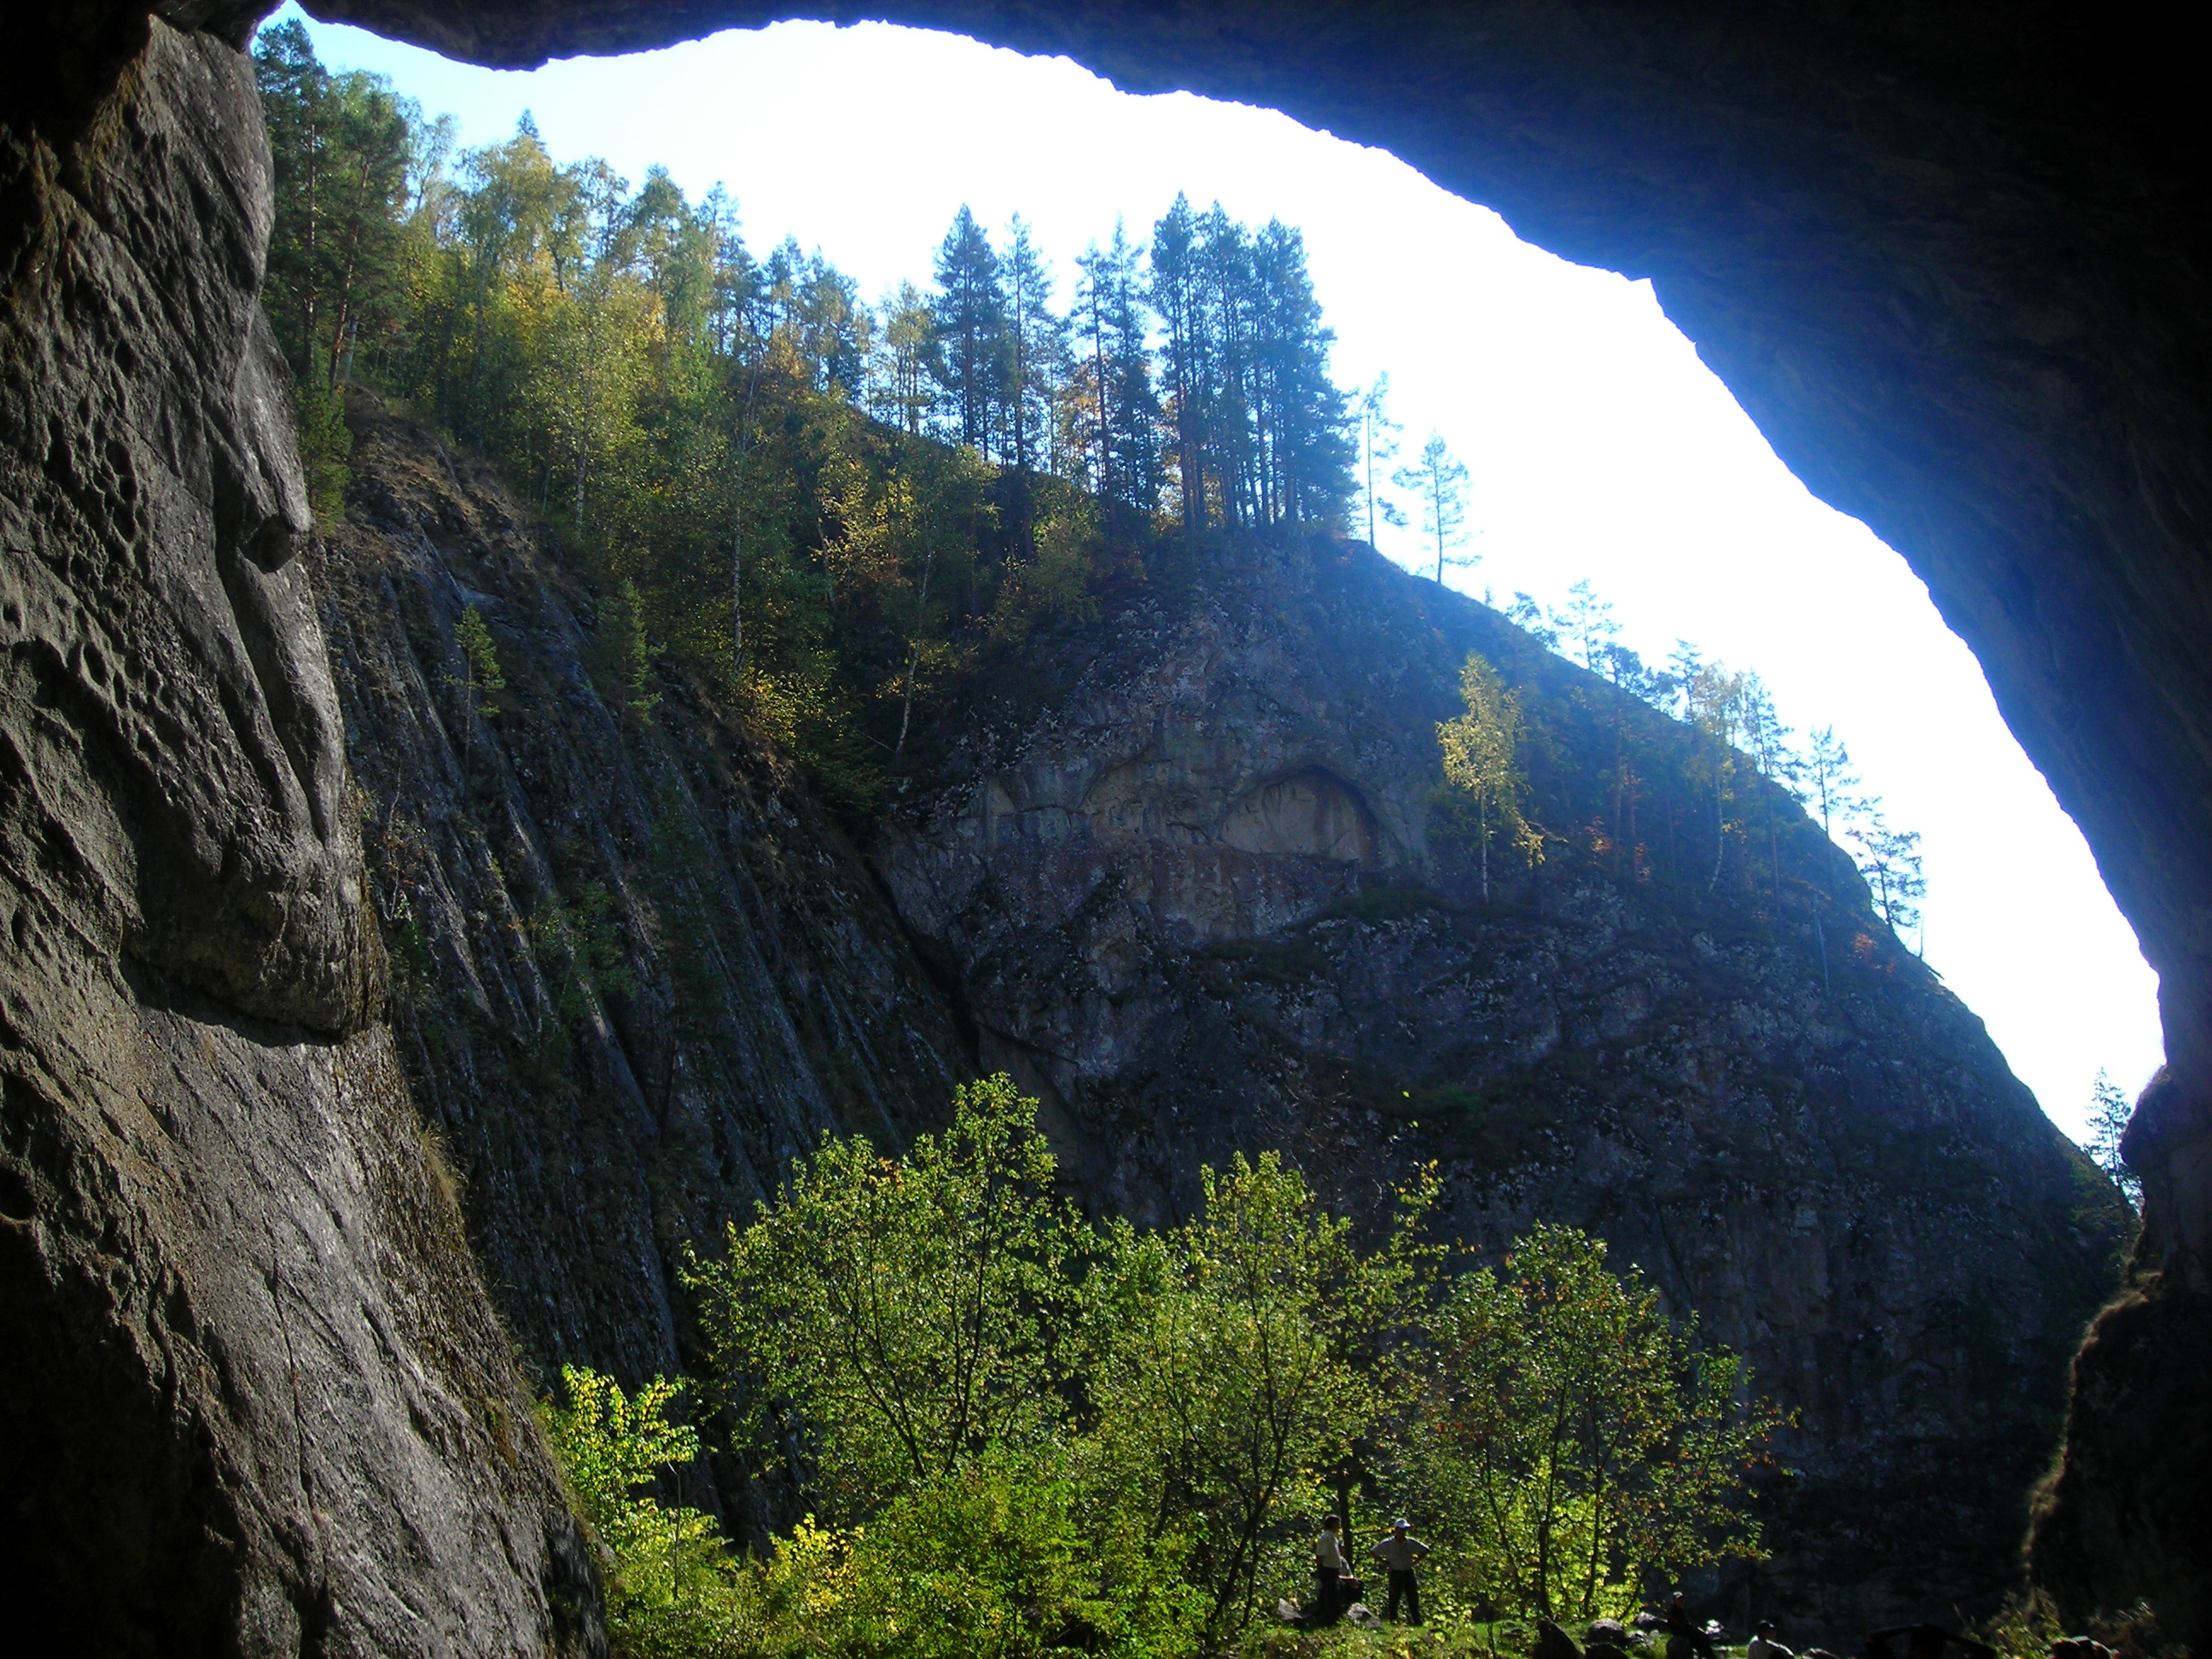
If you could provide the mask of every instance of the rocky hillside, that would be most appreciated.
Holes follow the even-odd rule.
[[[1440,1163],[1451,1228],[1487,1251],[1540,1217],[1600,1231],[1800,1416],[1771,1562],[1748,1586],[1753,1601],[1838,1630],[1990,1596],[2013,1577],[2028,1491],[2054,1447],[2068,1355],[2112,1280],[2126,1220],[2109,1185],[2045,1120],[1971,1012],[1875,918],[1854,868],[1787,797],[1739,771],[1735,799],[1715,800],[1711,754],[1690,731],[1552,653],[1492,610],[1405,574],[1361,546],[1212,556],[1087,629],[1059,637],[941,731],[931,771],[878,854],[903,915],[954,959],[986,1062],[1016,1071],[1049,1103],[1089,1193],[1139,1217],[1175,1215],[1194,1200],[1196,1168],[1243,1146],[1285,1145],[1354,1211],[1419,1160]],[[1519,690],[1541,864],[1494,852],[1487,903],[1470,849],[1438,824],[1436,723],[1459,712],[1458,670],[1479,651]]]
[[[939,1109],[954,1078],[1003,1066],[1038,1092],[1079,1191],[1103,1209],[1164,1219],[1191,1203],[1200,1164],[1279,1146],[1355,1212],[1419,1160],[1443,1167],[1449,1225],[1487,1251],[1540,1216],[1600,1230],[1799,1414],[1768,1567],[1730,1590],[1832,1631],[1986,1597],[2011,1576],[2029,1487],[2055,1443],[2068,1353],[2112,1279],[2124,1218],[2112,1189],[2044,1119],[1970,1012],[1874,920],[1863,883],[1790,799],[1742,779],[1723,801],[1702,739],[1542,648],[1495,613],[1339,544],[1165,558],[1101,617],[1012,647],[923,722],[890,809],[855,847],[779,758],[728,727],[673,673],[648,714],[627,705],[607,667],[599,609],[489,476],[403,422],[357,404],[355,499],[315,570],[395,984],[393,1024],[417,1098],[441,1130],[493,1295],[540,1380],[569,1359],[635,1378],[684,1367],[691,1340],[672,1265],[684,1240],[711,1238],[822,1131],[850,1127],[897,1142]],[[1459,665],[1480,651],[1520,692],[1540,864],[1494,852],[1488,899],[1472,848],[1439,820],[1435,722],[1456,713]],[[474,707],[454,629],[467,605],[487,619],[508,683]],[[721,1472],[732,1518],[766,1518]]]

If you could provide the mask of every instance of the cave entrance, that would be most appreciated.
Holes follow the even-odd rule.
[[[2100,1067],[2131,1093],[2160,1060],[2154,981],[2076,831],[2002,722],[1977,664],[1897,554],[1804,489],[1662,310],[1650,285],[1557,259],[1385,153],[1340,142],[1270,111],[1190,97],[1129,97],[1066,60],[1025,58],[948,34],[793,23],[626,58],[567,60],[527,74],[477,70],[349,28],[311,25],[313,46],[328,65],[380,74],[420,106],[414,171],[442,170],[446,245],[484,250],[529,215],[527,201],[491,202],[479,155],[532,131],[555,173],[602,156],[605,169],[576,172],[578,216],[548,257],[588,273],[591,234],[648,189],[673,194],[690,218],[662,212],[633,255],[644,266],[676,258],[672,239],[714,217],[765,264],[787,245],[787,278],[871,312],[860,332],[819,347],[823,374],[915,380],[878,387],[876,419],[914,418],[925,368],[899,285],[926,303],[947,281],[948,228],[965,208],[1002,265],[1018,214],[1045,271],[1035,299],[1072,322],[1066,374],[1106,374],[1114,320],[1085,332],[1079,313],[1112,299],[1116,221],[1127,235],[1125,296],[1157,354],[1170,323],[1145,301],[1155,227],[1182,193],[1201,217],[1217,200],[1256,246],[1271,221],[1297,228],[1354,447],[1346,528],[1412,571],[1509,611],[1526,600],[1575,658],[1616,641],[1661,670],[1681,641],[1763,680],[1799,741],[1832,726],[1893,828],[1917,831],[1929,893],[1908,937],[1980,1013],[2048,1113],[2078,1136]],[[1040,406],[1036,429],[1014,440],[1048,469],[1069,434]],[[589,493],[537,453],[549,513]],[[501,189],[550,188],[548,179],[510,164]],[[375,374],[356,332],[343,348],[349,372]],[[962,413],[938,406],[920,417],[957,435]],[[1004,434],[964,434],[1004,460]],[[1448,452],[1423,468],[1431,434]],[[549,336],[545,352],[586,349]]]

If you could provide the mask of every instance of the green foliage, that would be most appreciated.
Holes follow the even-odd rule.
[[[551,896],[542,902],[529,922],[529,933],[538,958],[556,989],[559,1011],[564,1019],[574,1022],[586,1017],[590,993],[630,997],[636,994],[637,983],[615,924],[615,899],[603,881],[594,880],[584,885],[569,903]]]
[[[453,678],[464,693],[465,719],[477,712],[490,718],[500,711],[489,695],[505,690],[507,684],[493,639],[480,611],[473,605],[466,605],[454,628],[455,642],[461,659],[461,673]]]
[[[343,517],[345,492],[350,482],[351,431],[345,423],[342,394],[311,376],[295,383],[295,409],[302,462],[312,511],[318,524],[326,528]]]
[[[1432,1316],[1422,1386],[1407,1430],[1407,1461],[1447,1548],[1455,1586],[1468,1602],[1578,1619],[1632,1609],[1650,1583],[1729,1557],[1759,1559],[1761,1532],[1744,1503],[1744,1480],[1766,1461],[1765,1447],[1782,1419],[1770,1408],[1740,1402],[1747,1378],[1734,1355],[1695,1347],[1694,1328],[1678,1329],[1660,1313],[1657,1293],[1632,1268],[1624,1279],[1607,1267],[1605,1245],[1571,1229],[1542,1224],[1517,1243],[1501,1271],[1485,1268],[1460,1279]]]
[[[617,1654],[649,1659],[750,1655],[914,1656],[915,1659],[1035,1659],[1080,1653],[1130,1659],[1175,1659],[1193,1650],[1197,1597],[1177,1580],[1176,1551],[1120,1529],[1086,1525],[1082,1484],[1043,1457],[1017,1458],[1003,1448],[910,1487],[862,1528],[827,1529],[808,1517],[760,1560],[735,1561],[709,1516],[640,1494],[666,1470],[686,1467],[701,1450],[695,1431],[666,1420],[665,1409],[685,1385],[657,1378],[631,1398],[606,1376],[564,1367],[567,1406],[542,1405],[540,1419],[582,1514],[609,1559],[609,1629]]]
[[[1398,1626],[1368,1631],[1343,1624],[1326,1632],[1304,1632],[1285,1626],[1257,1626],[1246,1632],[1231,1651],[1240,1659],[1521,1659],[1532,1649],[1533,1626],[1477,1623],[1462,1617],[1440,1617],[1431,1613],[1427,1623],[1419,1627]]]
[[[689,1281],[702,1293],[714,1361],[726,1374],[758,1378],[757,1408],[811,1430],[827,1498],[844,1515],[860,1515],[968,1465],[992,1447],[1041,1445],[1060,1422],[1073,1310],[1069,1255],[1081,1243],[1079,1224],[1049,1197],[1055,1163],[1034,1125],[1034,1108],[1001,1076],[961,1088],[948,1130],[920,1139],[905,1159],[885,1159],[861,1136],[826,1144],[749,1228],[730,1227],[722,1259],[693,1265]]]
[[[661,698],[654,681],[655,663],[665,648],[652,643],[647,632],[644,599],[635,580],[625,576],[616,584],[603,608],[596,659],[601,673],[612,688],[620,704],[641,722],[649,724]]]
[[[1195,1597],[1176,1579],[1174,1556],[1115,1532],[1098,1540],[1085,1524],[1080,1484],[1052,1470],[1049,1459],[1017,1459],[996,1453],[925,1483],[891,1504],[850,1547],[844,1613],[869,1650],[929,1659],[1096,1653],[1164,1659],[1192,1652],[1196,1632]]]
[[[1173,498],[1186,526],[1336,524],[1352,492],[1344,402],[1326,375],[1328,344],[1296,230],[1189,213],[1166,288],[1126,237],[1084,259],[1085,318],[1059,315],[1049,262],[1018,219],[997,240],[963,210],[939,255],[935,292],[902,288],[873,311],[836,266],[789,242],[757,258],[720,191],[690,202],[660,168],[634,186],[599,160],[556,162],[526,117],[507,140],[453,155],[451,123],[429,123],[378,78],[325,71],[296,22],[266,28],[255,44],[277,183],[269,313],[296,374],[319,514],[335,514],[343,489],[343,425],[324,413],[349,381],[374,384],[492,460],[562,532],[578,573],[609,596],[599,672],[634,714],[652,717],[654,653],[790,752],[848,820],[863,823],[909,752],[910,734],[991,646],[1096,613],[1101,587],[1168,533],[1162,503]],[[1174,304],[1175,377],[1152,348],[1149,305]]]
[[[1432,432],[1424,444],[1417,463],[1396,469],[1392,480],[1401,488],[1413,492],[1419,504],[1423,533],[1435,543],[1436,555],[1435,580],[1442,585],[1447,562],[1473,563],[1471,559],[1449,560],[1448,550],[1463,542],[1466,515],[1465,497],[1468,477],[1468,469],[1449,449],[1441,435]]]
[[[1542,858],[1543,836],[1522,817],[1520,803],[1528,785],[1519,757],[1523,725],[1519,702],[1491,665],[1479,654],[1470,653],[1462,670],[1461,688],[1466,712],[1437,728],[1446,785],[1444,830],[1457,830],[1478,848],[1484,898],[1490,896],[1489,848],[1500,836],[1533,866]]]
[[[2139,1212],[2142,1206],[2142,1182],[2126,1162],[2122,1147],[2123,1139],[2134,1115],[2135,1104],[2101,1067],[2094,1081],[2087,1123],[2090,1136],[2087,1149],[2099,1168],[2104,1170],[2118,1187],[2130,1208]]]
[[[959,1091],[951,1127],[894,1160],[858,1138],[825,1143],[714,1261],[690,1264],[741,1449],[790,1474],[792,1446],[832,1523],[808,1517],[757,1559],[733,1560],[704,1518],[641,1494],[659,1474],[696,1457],[696,1437],[664,1416],[679,1386],[656,1381],[632,1399],[591,1372],[567,1372],[568,1407],[545,1409],[547,1431],[610,1563],[617,1650],[643,1655],[1182,1656],[1231,1643],[1253,1654],[1280,1647],[1260,1608],[1308,1583],[1315,1523],[1366,1484],[1434,1521],[1446,1606],[1483,1599],[1518,1612],[1613,1609],[1650,1575],[1757,1552],[1740,1487],[1778,1419],[1742,1395],[1741,1368],[1666,1322],[1648,1285],[1609,1273],[1602,1246],[1569,1229],[1540,1228],[1496,1271],[1442,1281],[1444,1254],[1420,1232],[1437,1190],[1432,1171],[1407,1188],[1371,1249],[1273,1153],[1203,1175],[1203,1213],[1166,1231],[1089,1227],[1052,1194],[1057,1172],[1026,1101],[1003,1076]],[[1473,1653],[1473,1628],[1449,1615],[1438,1628],[1385,1647],[1346,1633],[1329,1652]]]
[[[617,1653],[641,1659],[699,1659],[750,1651],[742,1638],[747,1621],[730,1554],[712,1516],[688,1507],[665,1507],[637,1490],[653,1484],[663,1469],[684,1467],[698,1456],[701,1445],[693,1429],[667,1422],[665,1411],[686,1384],[657,1378],[629,1398],[612,1380],[587,1370],[563,1367],[567,1405],[542,1404],[539,1415],[550,1446],[563,1468],[580,1511],[610,1559],[606,1592],[610,1633]]]
[[[1887,823],[1877,804],[1869,803],[1850,829],[1850,835],[1859,851],[1859,871],[1868,882],[1883,922],[1895,933],[1917,927],[1922,918],[1917,902],[1926,895],[1926,884],[1922,870],[1919,832],[1895,830]]]
[[[358,73],[331,76],[317,62],[303,26],[289,20],[264,32],[255,44],[255,60],[271,151],[276,212],[263,292],[264,304],[301,381],[326,392],[345,383],[365,323],[385,313],[395,301],[404,222],[412,203],[410,179],[422,141],[438,142],[412,103],[396,98],[382,78]]]
[[[1177,1230],[1144,1235],[1120,1223],[1091,1297],[1099,1328],[1097,1363],[1091,1384],[1100,1454],[1113,1486],[1142,1513],[1170,1516],[1190,1541],[1189,1578],[1206,1596],[1208,1631],[1221,1635],[1249,1623],[1268,1579],[1297,1575],[1301,1545],[1328,1506],[1328,1479],[1346,1465],[1383,1404],[1364,1361],[1376,1358],[1377,1326],[1403,1307],[1419,1268],[1408,1234],[1430,1195],[1425,1188],[1403,1216],[1390,1249],[1370,1256],[1354,1247],[1349,1223],[1321,1212],[1303,1178],[1270,1152],[1253,1164],[1238,1153],[1225,1175],[1204,1170],[1205,1213]]]

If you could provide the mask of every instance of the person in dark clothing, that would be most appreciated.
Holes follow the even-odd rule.
[[[1315,1541],[1315,1561],[1316,1597],[1314,1617],[1316,1626],[1328,1627],[1337,1622],[1343,1612],[1342,1578],[1349,1573],[1349,1565],[1343,1550],[1339,1517],[1333,1514],[1323,1517],[1322,1531]]]
[[[1423,1623],[1415,1565],[1429,1551],[1429,1547],[1410,1534],[1410,1522],[1402,1516],[1395,1522],[1390,1534],[1371,1548],[1370,1554],[1387,1567],[1388,1595],[1384,1618],[1395,1621],[1401,1598],[1407,1602],[1408,1623],[1418,1626]]]
[[[1710,1637],[1691,1620],[1684,1594],[1678,1590],[1670,1598],[1664,1610],[1663,1625],[1671,1638],[1676,1638],[1698,1659],[1717,1659],[1714,1645]]]

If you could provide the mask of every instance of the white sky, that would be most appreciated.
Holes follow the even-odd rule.
[[[2000,720],[1978,665],[1901,560],[1865,528],[1811,498],[1660,310],[1649,285],[1564,262],[1517,240],[1498,215],[1449,195],[1395,158],[1305,129],[1279,113],[1190,97],[1130,97],[1065,59],[1029,58],[956,37],[889,27],[788,23],[623,58],[564,60],[526,74],[471,68],[350,28],[306,21],[325,64],[384,73],[431,114],[452,112],[465,147],[504,139],[527,107],[556,160],[601,155],[634,184],[659,162],[694,200],[719,180],[733,194],[756,253],[793,234],[855,277],[871,297],[902,277],[927,285],[930,257],[963,202],[994,229],[1018,210],[1069,283],[1074,255],[1123,216],[1139,242],[1179,190],[1255,224],[1275,215],[1304,231],[1316,288],[1338,336],[1336,379],[1349,387],[1388,370],[1407,454],[1436,428],[1471,468],[1477,567],[1450,574],[1455,586],[1557,601],[1577,578],[1589,577],[1648,660],[1663,661],[1677,636],[1766,678],[1788,723],[1836,726],[1893,823],[1924,834],[1927,958],[1977,1012],[2055,1121],[2078,1136],[2098,1068],[2133,1093],[2161,1060],[2154,981],[2077,832]],[[1383,528],[1382,549],[1418,565],[1415,532]]]

